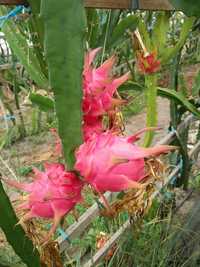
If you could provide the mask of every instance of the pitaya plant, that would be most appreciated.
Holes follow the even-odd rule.
[[[79,0],[45,1],[28,0],[32,8],[31,24],[33,30],[31,35],[36,42],[29,42],[35,44],[28,50],[26,37],[21,35],[14,22],[4,29],[9,41],[18,40],[11,47],[20,58],[27,71],[40,88],[53,89],[55,101],[50,101],[51,108],[55,108],[58,121],[58,132],[61,139],[57,139],[55,149],[60,156],[62,148],[67,168],[58,163],[45,165],[45,171],[41,172],[35,169],[35,180],[30,183],[20,183],[6,179],[7,184],[26,192],[26,196],[17,209],[24,212],[20,222],[34,218],[44,218],[53,220],[53,225],[45,240],[47,240],[55,230],[62,217],[72,210],[81,199],[81,194],[84,184],[89,184],[100,194],[107,191],[118,192],[134,188],[141,188],[143,179],[148,178],[145,172],[145,158],[167,152],[174,148],[167,146],[162,146],[145,149],[134,144],[139,134],[126,138],[121,132],[116,130],[112,122],[113,118],[119,110],[119,106],[125,103],[117,94],[118,87],[130,78],[129,72],[118,78],[113,77],[112,70],[116,60],[114,56],[105,61],[100,67],[95,68],[93,62],[100,48],[92,50],[86,54],[84,67],[84,39],[86,28],[83,1]],[[157,79],[156,74],[160,66],[160,54],[155,54],[153,47],[148,47],[148,51],[144,51],[138,55],[138,63],[139,71],[145,75],[145,83],[147,90],[148,106],[147,126],[156,126],[156,111]],[[169,49],[165,58],[169,59],[184,42],[180,41],[173,51]],[[145,144],[149,146],[152,140],[152,133],[148,132]],[[187,33],[183,37],[184,41],[193,23],[191,19],[186,29]],[[12,227],[16,221],[16,217],[7,230],[9,238]],[[108,117],[110,123],[104,127],[103,122],[104,116]],[[194,113],[199,113],[186,104],[185,106]],[[123,24],[123,19],[119,15],[119,19]],[[118,34],[115,30],[114,35],[115,39]],[[6,226],[1,217],[2,226]],[[3,207],[4,214],[8,211]],[[16,29],[13,35],[11,29]],[[121,31],[125,28],[120,25]],[[81,137],[84,136],[84,144]],[[149,43],[144,40],[144,44]]]
[[[86,182],[90,184],[98,192],[103,193],[107,191],[118,192],[132,188],[142,188],[140,182],[146,177],[145,169],[145,163],[144,159],[153,156],[168,152],[174,148],[171,146],[157,146],[150,148],[143,148],[136,145],[134,143],[137,139],[137,134],[133,136],[129,137],[117,136],[110,132],[106,132],[95,136],[94,135],[92,140],[87,141],[76,151],[76,160],[75,169],[80,172]]]
[[[100,67],[96,68],[92,66],[97,53],[101,50],[98,48],[86,53],[83,74],[83,101],[82,105],[83,111],[83,132],[85,141],[89,139],[92,135],[96,133],[100,133],[104,131],[103,126],[103,116],[110,113],[115,110],[116,107],[124,103],[124,101],[116,97],[117,88],[124,83],[130,78],[130,74],[128,73],[118,78],[113,78],[112,76],[113,68],[116,58],[113,56],[104,62]]]
[[[27,193],[25,199],[17,208],[25,212],[19,223],[35,218],[42,218],[53,219],[53,225],[45,239],[47,241],[55,231],[62,217],[72,210],[81,199],[81,194],[84,184],[90,184],[102,197],[102,193],[109,191],[114,192],[118,192],[133,188],[135,189],[143,187],[141,183],[144,178],[148,176],[145,172],[145,158],[167,152],[174,148],[170,146],[159,146],[151,148],[142,148],[133,143],[139,139],[139,136],[142,132],[155,130],[155,128],[145,129],[130,137],[122,136],[122,132],[116,131],[108,124],[106,129],[103,128],[103,118],[106,114],[112,118],[116,112],[119,112],[118,105],[124,103],[123,99],[118,99],[115,94],[118,87],[130,78],[128,73],[117,79],[112,79],[112,69],[114,62],[114,56],[103,63],[103,65],[96,69],[92,67],[93,61],[99,49],[95,49],[85,55],[85,64],[83,72],[83,98],[82,102],[83,114],[83,122],[82,129],[85,141],[81,146],[76,148],[76,162],[74,168],[82,176],[82,180],[73,171],[66,171],[64,165],[58,163],[50,164],[45,164],[45,169],[44,173],[34,168],[35,177],[33,183],[20,183],[6,179],[6,183]],[[62,149],[62,145],[55,129],[51,129],[56,139],[55,150],[56,154],[60,156]],[[110,206],[105,202],[107,208]]]
[[[44,172],[39,171],[38,169],[34,169],[34,181],[31,183],[20,183],[14,180],[3,179],[7,184],[11,186],[26,192],[26,197],[23,196],[20,205],[18,205],[17,210],[22,211],[25,213],[21,218],[19,223],[22,223],[33,218],[40,218],[53,219],[53,225],[45,239],[47,241],[55,231],[57,227],[60,222],[61,218],[73,209],[77,203],[81,201],[81,192],[83,185],[83,183],[74,173],[66,171],[64,165],[60,164],[47,164],[46,162]]]

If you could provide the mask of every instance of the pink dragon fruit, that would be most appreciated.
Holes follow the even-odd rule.
[[[91,136],[90,133],[94,134],[103,132],[103,126],[102,124],[103,116],[111,110],[115,109],[115,107],[119,105],[124,103],[124,101],[120,99],[114,98],[116,92],[118,87],[129,79],[130,75],[131,74],[127,73],[121,77],[114,79],[112,77],[112,69],[115,62],[115,58],[114,56],[104,62],[100,67],[96,68],[92,67],[92,63],[96,55],[100,50],[99,48],[93,50],[86,54],[85,58],[85,62],[83,74],[83,103],[82,105],[84,116],[83,126],[84,130],[84,141],[88,140]]]
[[[145,163],[144,158],[167,152],[175,147],[169,146],[158,146],[150,148],[142,148],[132,143],[138,139],[138,134],[127,138],[114,135],[109,132],[105,132],[86,142],[80,146],[76,153],[76,163],[75,167],[89,184],[91,184],[96,191],[100,193],[107,191],[116,192],[132,188],[140,188],[142,183],[138,183],[145,177]]]
[[[83,100],[82,104],[83,116],[83,135],[85,141],[90,139],[94,134],[98,134],[104,132],[103,121],[103,116],[108,113],[115,109],[115,107],[125,103],[126,101],[120,99],[114,98],[116,92],[118,87],[129,79],[129,73],[127,73],[121,77],[114,79],[112,77],[112,68],[115,62],[115,58],[114,56],[104,62],[99,68],[95,69],[92,65],[94,59],[96,55],[100,50],[100,47],[89,52],[85,56],[85,61],[83,73]],[[57,133],[55,129],[51,130],[54,135],[56,140],[55,149],[55,155],[59,156],[62,155],[62,145]]]
[[[8,184],[16,188],[24,191],[28,193],[26,199],[18,206],[18,210],[23,210],[27,212],[20,221],[20,223],[35,217],[46,218],[53,218],[54,222],[50,230],[48,235],[45,240],[49,239],[56,229],[62,217],[72,210],[77,203],[81,201],[81,192],[83,185],[83,183],[74,173],[66,171],[64,165],[60,164],[45,164],[45,169],[44,173],[34,168],[35,180],[31,183],[20,183],[15,181],[7,180],[3,180]]]
[[[97,134],[99,134],[101,133],[103,128],[102,123],[102,118],[101,116],[95,117],[87,115],[86,114],[83,118],[86,123],[83,124],[83,131],[84,139],[87,140],[88,140]]]

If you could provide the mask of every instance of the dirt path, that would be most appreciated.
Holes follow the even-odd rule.
[[[170,111],[169,102],[167,99],[158,97],[157,104],[158,102],[158,126],[163,128],[159,131],[156,134],[154,142],[158,141],[160,139],[164,136],[166,135],[169,126],[170,116]],[[126,133],[127,135],[131,135],[138,131],[139,130],[145,128],[146,115],[146,111],[144,110],[143,112],[136,115],[128,119],[127,120],[126,129]]]

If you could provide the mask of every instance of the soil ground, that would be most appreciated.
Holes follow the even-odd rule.
[[[169,125],[170,120],[169,113],[170,109],[170,105],[168,100],[164,98],[158,97],[157,103],[158,107],[157,106],[158,112],[158,126],[162,128],[162,129],[156,132],[156,134],[154,142],[155,142],[159,140],[166,135]],[[136,132],[144,128],[145,128],[146,120],[146,110],[143,110],[142,112],[138,114],[127,119],[126,127],[126,131],[127,135],[132,135]]]

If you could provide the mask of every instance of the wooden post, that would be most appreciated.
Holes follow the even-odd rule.
[[[129,0],[85,0],[85,5],[86,7],[103,8],[122,9],[129,9],[131,6],[131,1]]]
[[[139,5],[139,9],[146,10],[172,10],[174,9],[172,5],[170,4],[168,0],[141,0]]]
[[[169,0],[84,0],[85,2],[85,7],[97,8],[112,9],[128,9],[153,10],[173,10],[172,6],[169,2]],[[27,4],[27,0],[0,0],[0,5],[18,5]]]
[[[26,4],[28,3],[24,0],[0,0],[0,5],[21,5]]]
[[[103,8],[110,8],[117,9],[115,8],[122,9],[132,9],[151,10],[173,10],[173,8],[171,4],[170,4],[168,0],[85,0],[85,5],[86,7]]]

